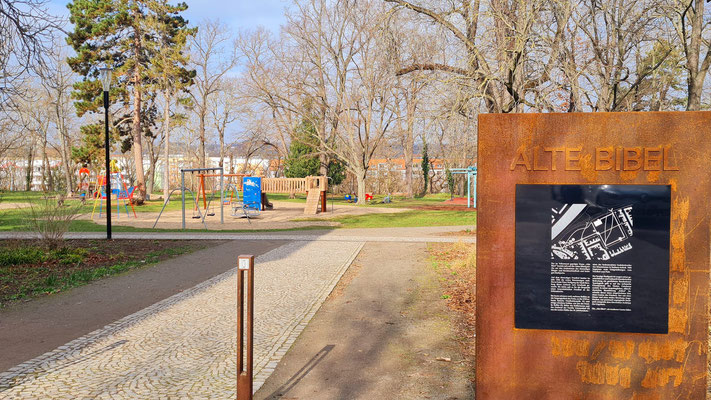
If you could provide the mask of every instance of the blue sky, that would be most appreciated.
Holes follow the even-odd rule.
[[[235,32],[241,29],[250,29],[263,26],[278,34],[280,24],[284,23],[284,9],[289,4],[289,0],[184,0],[189,7],[184,16],[194,25],[207,18],[212,19],[218,19],[231,26]],[[70,0],[50,0],[49,7],[52,13],[68,17],[68,11],[66,7]]]

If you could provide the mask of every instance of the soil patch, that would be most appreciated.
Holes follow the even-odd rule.
[[[38,246],[37,240],[5,240],[0,243],[0,264],[0,307],[8,305],[12,301],[35,296],[59,292],[107,276],[112,275],[145,265],[156,263],[173,257],[226,242],[221,240],[207,240],[201,241],[177,240],[65,240],[63,248],[51,251]]]

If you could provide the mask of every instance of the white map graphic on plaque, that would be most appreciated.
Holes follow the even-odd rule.
[[[615,208],[607,209],[591,214],[587,212],[588,204],[567,204],[552,209],[551,218],[551,258],[563,260],[608,260],[633,248],[629,240],[633,235],[632,205]]]

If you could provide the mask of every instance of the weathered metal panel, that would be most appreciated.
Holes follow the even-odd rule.
[[[615,399],[704,399],[706,394],[709,279],[709,215],[711,184],[708,168],[711,157],[711,112],[655,112],[645,113],[536,114],[486,114],[479,117],[477,301],[477,399]],[[514,329],[515,213],[515,184],[667,184],[672,189],[669,276],[669,333],[654,334]]]

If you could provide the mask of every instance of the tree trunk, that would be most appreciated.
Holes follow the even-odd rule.
[[[207,168],[206,152],[206,148],[205,141],[206,143],[205,130],[205,116],[207,104],[203,104],[200,109],[199,122],[200,148],[200,153],[199,158],[200,168]]]
[[[133,72],[134,97],[133,124],[132,134],[133,142],[132,146],[133,151],[136,175],[136,187],[137,191],[134,195],[135,203],[142,204],[146,198],[146,193],[145,178],[143,166],[142,132],[141,125],[141,105],[142,100],[140,72],[139,67],[140,63],[139,56],[141,52],[141,32],[136,28],[134,34],[135,35],[134,42],[134,54],[136,65]]]
[[[170,162],[169,158],[170,152],[169,148],[170,124],[170,114],[169,110],[171,102],[171,95],[168,89],[163,92],[165,97],[164,120],[164,137],[165,141],[164,156],[163,191],[164,203],[169,200],[170,186]]]
[[[693,6],[694,10],[688,12],[691,24],[690,41],[686,55],[687,61],[685,65],[688,71],[687,80],[688,94],[687,111],[698,111],[701,107],[701,98],[703,90],[703,85],[708,68],[708,60],[709,54],[707,54],[704,61],[701,60],[701,46],[703,42],[704,16],[705,0],[695,0]],[[681,24],[687,23],[682,19]],[[686,41],[685,37],[681,40]]]
[[[247,154],[245,158],[242,166],[241,171],[242,174],[246,174],[247,172],[248,167],[249,163],[249,154]]]
[[[26,186],[25,190],[27,191],[31,191],[31,187],[33,175],[33,154],[34,156],[33,148],[34,148],[33,144],[31,144],[28,150],[28,155],[25,182],[26,180]]]
[[[149,147],[149,168],[147,172],[147,194],[146,198],[150,200],[150,196],[153,192],[155,187],[155,173],[157,160],[158,156],[154,155],[153,143]]]
[[[408,125],[406,141],[404,148],[405,177],[406,195],[409,199],[414,197],[414,192],[413,188],[414,184],[413,179],[413,166],[414,140],[413,130]]]
[[[356,173],[357,185],[357,195],[358,199],[357,204],[363,205],[367,203],[365,202],[366,184],[366,177],[367,171],[359,171]]]
[[[323,149],[320,155],[319,153],[319,164],[320,162],[319,171],[319,175],[322,176],[328,176],[328,165],[330,161],[330,160],[327,154],[324,154]]]
[[[68,144],[66,128],[61,114],[59,102],[55,103],[55,114],[57,127],[60,140],[60,156],[64,167],[63,169],[66,188],[66,193],[67,197],[71,197],[73,194],[73,188],[72,171],[71,160],[69,156]]]
[[[52,174],[51,167],[47,154],[46,149],[46,141],[44,144],[44,156],[43,154],[44,160],[44,167],[43,180],[47,179],[46,180],[46,184],[48,192],[54,192],[54,182]]]
[[[52,189],[50,189],[50,185],[51,179],[50,174],[49,161],[47,155],[47,148],[46,131],[42,139],[41,150],[42,168],[41,183],[42,191],[45,192]]]
[[[700,110],[701,106],[701,98],[703,90],[703,86],[696,83],[697,79],[691,77],[691,74],[689,74],[688,94],[687,111],[696,111]]]
[[[157,166],[158,162],[160,158],[160,140],[158,143],[158,148],[156,149],[155,139],[158,138],[152,138],[150,142],[149,155],[149,165],[150,169],[148,175],[149,179],[148,196],[150,197],[154,191],[156,186]]]
[[[224,145],[224,126],[223,129],[219,131],[220,150],[220,154],[219,167],[224,167],[225,146]]]
[[[434,171],[430,170],[430,178],[428,179],[429,187],[429,191],[428,193],[432,194],[433,192],[433,179],[436,175],[436,173]]]

